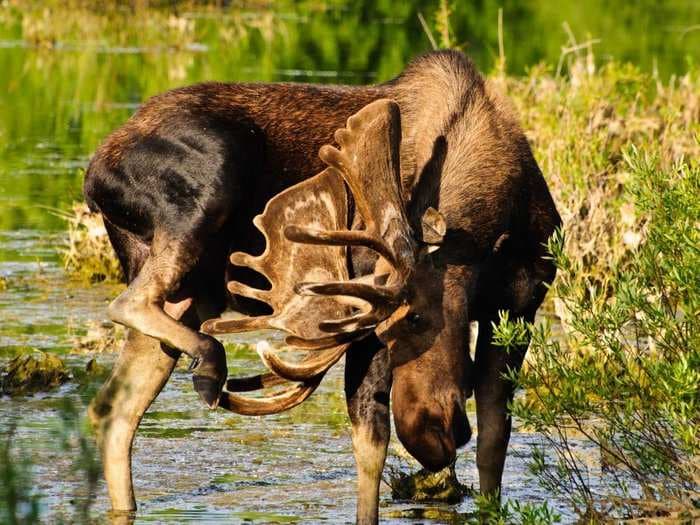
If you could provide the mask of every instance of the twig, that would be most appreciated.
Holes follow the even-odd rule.
[[[504,48],[503,29],[503,9],[499,7],[498,14],[498,34],[499,56],[499,63],[498,68],[501,75],[505,75],[505,70],[506,60]]]
[[[418,18],[421,25],[432,46],[433,50],[437,50],[438,46],[433,34],[421,12],[418,12]]]
[[[571,54],[590,47],[594,44],[598,44],[602,40],[597,38],[588,40],[580,44],[575,44],[569,47],[561,47],[561,53],[555,76],[558,77],[560,76],[563,65],[564,60],[567,55]]]

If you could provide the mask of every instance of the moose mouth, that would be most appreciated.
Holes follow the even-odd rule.
[[[470,425],[464,409],[456,402],[452,409],[452,415],[449,419],[450,423],[445,425],[442,418],[438,418],[436,413],[428,413],[427,409],[411,410],[410,414],[404,415],[403,411],[394,412],[394,416],[398,438],[406,449],[425,469],[435,472],[447,467],[455,461],[457,450],[469,442],[472,434]]]

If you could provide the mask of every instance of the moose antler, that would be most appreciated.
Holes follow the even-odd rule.
[[[321,148],[319,156],[329,166],[323,172],[282,192],[269,201],[263,213],[255,218],[254,223],[266,238],[266,250],[258,258],[242,253],[231,254],[233,265],[246,266],[265,276],[272,285],[271,290],[261,290],[233,281],[228,284],[230,292],[269,303],[273,311],[271,315],[230,320],[213,319],[203,324],[202,330],[213,335],[270,328],[287,332],[286,342],[292,349],[308,351],[301,362],[287,362],[270,350],[258,349],[262,360],[273,373],[229,381],[219,406],[244,414],[259,414],[285,410],[303,401],[319,384],[324,374],[344,353],[350,342],[368,334],[402,303],[405,283],[415,267],[416,247],[401,194],[399,167],[400,117],[398,104],[386,99],[373,102],[348,119],[346,128],[337,131],[335,137],[340,149],[327,145]],[[380,254],[374,274],[349,280],[347,246],[363,246]],[[281,378],[300,383],[268,398],[246,398],[229,392],[255,390],[282,383]],[[348,230],[348,198],[343,181],[348,184],[365,227],[361,230]]]
[[[308,226],[288,226],[285,231],[286,237],[301,244],[363,246],[376,251],[384,260],[376,269],[374,275],[353,280],[321,283],[300,283],[296,290],[303,295],[323,295],[355,297],[370,305],[371,309],[341,320],[323,322],[320,327],[327,332],[348,333],[373,327],[391,314],[401,301],[404,284],[415,266],[416,243],[412,234],[401,193],[399,151],[401,133],[399,108],[395,102],[383,99],[370,104],[348,120],[347,127],[336,132],[335,138],[341,149],[326,145],[321,148],[319,155],[331,171],[341,176],[350,188],[358,210],[366,227],[358,231],[324,231]]]
[[[272,307],[272,315],[239,319],[212,319],[202,324],[202,330],[211,334],[232,333],[271,328],[284,331],[292,337],[302,340],[320,338],[326,335],[313,324],[313,319],[331,319],[347,315],[350,309],[331,297],[302,297],[294,292],[294,283],[305,280],[347,279],[346,248],[341,246],[308,247],[289,241],[283,234],[284,224],[297,221],[313,224],[317,227],[333,229],[344,227],[347,223],[347,194],[342,180],[327,170],[282,192],[269,201],[263,213],[253,220],[266,239],[266,250],[258,257],[238,252],[231,255],[231,263],[248,267],[263,275],[272,285],[271,290],[259,290],[235,281],[229,282],[228,287],[232,293],[266,302]],[[328,367],[335,363],[344,353],[346,346],[338,342],[333,345],[313,345],[308,349],[314,353],[301,363],[285,363],[272,352],[263,350],[259,352],[264,363],[278,374],[265,374],[249,378],[229,380],[220,400],[221,407],[248,415],[260,415],[282,411],[299,404],[315,390]],[[303,382],[266,398],[246,398],[229,392],[255,390],[282,383],[279,376]]]

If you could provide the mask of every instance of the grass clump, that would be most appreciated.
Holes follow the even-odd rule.
[[[90,354],[111,353],[119,351],[126,337],[126,328],[121,325],[110,322],[100,321],[92,321],[87,324],[87,331],[84,335],[74,337],[71,352],[78,354]]]
[[[64,267],[69,274],[90,283],[106,281],[116,282],[123,280],[123,274],[118,260],[110,243],[101,214],[91,212],[85,203],[75,203],[72,208],[71,212],[63,215],[67,222],[68,230],[68,238],[67,245],[62,252]]]
[[[7,395],[27,395],[56,388],[69,380],[70,374],[62,359],[54,354],[37,351],[33,353],[20,355],[11,360],[0,372],[0,393]]]
[[[552,74],[545,65],[533,67],[526,78],[517,79],[498,75],[491,80],[509,95],[515,104],[535,154],[563,220],[567,253],[580,263],[579,270],[596,282],[603,282],[614,266],[632,257],[642,238],[646,219],[632,201],[628,188],[631,182],[631,170],[624,153],[632,146],[656,158],[661,169],[668,170],[685,159],[700,157],[700,143],[694,138],[700,135],[700,75],[694,70],[679,78],[673,77],[666,83],[628,64],[609,63],[598,69],[590,50],[572,59],[566,76]],[[567,323],[569,313],[555,293],[550,295],[559,316]]]

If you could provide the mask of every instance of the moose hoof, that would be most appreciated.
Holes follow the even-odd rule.
[[[227,377],[227,372],[225,351],[223,345],[213,338],[209,338],[211,345],[198,356],[194,358],[189,368],[193,373],[192,381],[195,390],[203,401],[212,409],[218,408],[219,399]]]
[[[192,379],[195,390],[199,396],[207,405],[212,410],[218,407],[221,394],[225,381],[225,377],[222,379],[203,376],[193,375]]]

